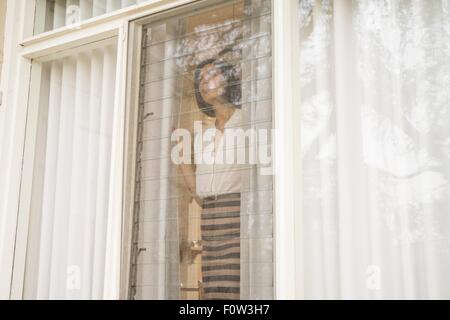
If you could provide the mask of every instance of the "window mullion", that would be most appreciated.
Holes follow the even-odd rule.
[[[297,299],[302,297],[300,290],[303,286],[301,266],[301,235],[298,228],[301,223],[301,205],[299,197],[299,191],[301,186],[300,137],[298,94],[297,86],[299,73],[298,66],[298,44],[299,40],[298,31],[298,0],[279,1],[273,0],[273,20],[274,50],[273,60],[274,92],[274,120],[275,134],[274,145],[275,209],[276,213],[275,218],[275,269],[276,299]]]

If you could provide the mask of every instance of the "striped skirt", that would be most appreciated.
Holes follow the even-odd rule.
[[[219,299],[224,300],[240,298],[240,193],[227,194],[220,195],[203,199],[201,222],[202,246],[202,284],[203,290],[202,299],[208,300],[213,299]]]

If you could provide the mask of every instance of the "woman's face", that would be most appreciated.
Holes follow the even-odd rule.
[[[223,75],[220,70],[214,64],[209,64],[204,66],[200,73],[199,89],[203,99],[207,104],[214,105],[219,103],[223,103],[223,96],[225,92],[224,85],[225,87],[225,80]]]

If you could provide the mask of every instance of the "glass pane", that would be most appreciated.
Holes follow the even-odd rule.
[[[39,81],[31,83],[32,88],[39,88],[38,113],[38,124],[36,133],[31,216],[27,256],[24,295],[25,299],[101,299],[103,295],[107,238],[107,225],[110,209],[110,171],[114,109],[116,57],[116,38],[113,43],[92,48],[78,49],[76,53],[68,53],[47,62],[33,62],[33,73],[40,72]]]
[[[133,299],[271,299],[273,295],[272,171],[270,154],[272,119],[271,78],[271,1],[251,0],[247,1],[227,1],[218,6],[188,11],[184,14],[144,26],[142,56],[140,102],[140,121],[137,156],[137,179],[130,295]],[[204,138],[207,134],[212,133],[210,139]]]
[[[82,21],[131,6],[136,5],[149,1],[150,0],[36,0],[36,5],[35,28],[34,34],[38,34],[44,32],[52,30],[65,26],[75,25]]]

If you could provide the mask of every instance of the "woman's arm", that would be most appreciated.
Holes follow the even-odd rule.
[[[193,168],[191,164],[180,164],[178,167],[183,177],[186,187],[191,194],[194,195],[196,194],[196,183],[195,174],[193,170]]]
[[[188,163],[181,162],[177,167],[183,177],[183,179],[185,186],[190,194],[199,205],[201,206],[201,200],[198,196],[196,190],[196,179],[194,167],[192,164]],[[180,148],[181,148],[180,152],[184,153],[183,149],[183,145],[178,138],[177,142]],[[174,126],[172,129],[172,135],[174,131],[175,133],[176,128]],[[171,140],[174,140],[173,136]],[[192,155],[192,150],[191,153]]]
[[[192,195],[195,201],[200,205],[201,205],[201,200],[198,196],[196,190],[196,182],[195,173],[191,164],[181,164],[178,166],[183,177],[186,187],[191,195]]]

